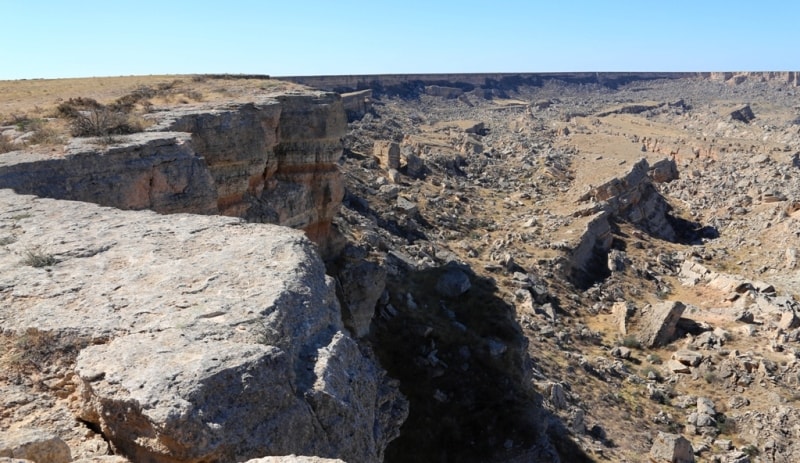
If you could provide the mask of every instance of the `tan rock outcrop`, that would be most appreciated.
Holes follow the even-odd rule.
[[[398,143],[390,141],[376,141],[373,148],[373,153],[380,161],[381,165],[388,169],[400,169],[400,146]]]
[[[661,432],[659,432],[653,443],[652,447],[649,453],[650,461],[657,463],[693,463],[695,460],[691,443],[683,436]]]
[[[18,429],[20,430],[6,431],[0,435],[0,457],[28,460],[38,463],[68,463],[72,460],[69,447],[57,436],[51,433],[37,429]]]
[[[643,312],[636,335],[638,340],[647,347],[658,347],[663,346],[675,340],[677,324],[685,309],[685,305],[677,301],[671,301],[658,304]]]
[[[332,221],[344,195],[344,187],[336,164],[342,152],[341,139],[346,129],[346,116],[339,96],[332,93],[311,92],[304,94],[276,95],[272,98],[224,110],[204,107],[165,115],[158,128],[190,132],[198,154],[204,157],[215,180],[219,196],[218,207],[221,214],[243,217],[250,221],[280,224],[305,230],[312,240],[321,244],[327,243],[330,237]]]

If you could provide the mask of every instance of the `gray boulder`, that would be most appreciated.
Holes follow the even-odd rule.
[[[387,269],[378,263],[362,259],[346,259],[337,273],[338,281],[341,285],[341,299],[344,305],[342,309],[343,320],[345,325],[353,335],[360,338],[366,335],[369,331],[371,321],[374,315],[376,304],[384,289]]]
[[[0,189],[0,229],[11,230],[16,241],[0,248],[0,318],[10,343],[36,332],[62,351],[80,351],[76,358],[64,358],[48,368],[74,369],[78,398],[72,405],[79,417],[100,429],[116,451],[135,461],[241,461],[267,455],[307,454],[368,462],[382,461],[385,446],[397,436],[408,409],[394,382],[387,378],[367,348],[360,348],[344,331],[332,279],[328,277],[313,244],[299,231],[271,225],[241,223],[237,218],[178,214],[165,216],[149,212],[122,211],[89,204],[21,196]],[[32,249],[54,258],[51,264],[42,268],[26,264],[25,251]]]
[[[655,463],[692,463],[695,461],[692,447],[690,442],[682,436],[678,435],[659,432],[653,444],[649,453],[650,460]]]
[[[437,293],[446,298],[455,298],[467,292],[471,287],[471,283],[468,275],[460,269],[453,267],[445,271],[439,278],[436,284],[436,289]]]

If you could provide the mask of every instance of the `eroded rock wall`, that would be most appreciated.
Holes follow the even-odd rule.
[[[336,164],[342,153],[341,137],[345,134],[347,120],[340,96],[322,91],[273,95],[245,104],[205,104],[152,113],[155,125],[146,133],[117,137],[109,146],[98,139],[74,139],[63,158],[50,158],[26,152],[6,154],[0,167],[0,188],[11,188],[19,193],[90,202],[125,209],[151,209],[161,213],[184,212],[242,217],[250,221],[284,225],[304,230],[312,240],[323,245],[330,239],[331,223],[344,197],[344,187]]]
[[[75,139],[69,144],[63,157],[49,157],[21,151],[4,154],[0,166],[0,188],[11,188],[19,193],[54,198],[88,202],[125,209],[149,209],[162,213],[185,212],[211,214],[217,211],[217,193],[211,176],[203,158],[196,155],[188,134],[171,132],[137,134],[125,137],[123,142],[112,146],[97,145],[97,140]]]

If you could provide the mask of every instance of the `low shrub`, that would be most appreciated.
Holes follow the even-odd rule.
[[[81,97],[72,98],[58,106],[56,114],[70,120],[71,135],[77,137],[106,137],[112,135],[120,135],[141,132],[144,128],[144,122],[131,114],[133,108],[139,97],[128,95],[107,106],[99,103],[95,99]]]
[[[10,138],[3,134],[0,134],[0,154],[16,150],[18,147]]]
[[[43,252],[38,249],[29,249],[25,252],[25,256],[23,260],[23,264],[37,268],[45,267],[54,265],[59,262],[54,255]]]
[[[620,344],[625,347],[630,348],[639,349],[641,348],[641,344],[640,342],[635,336],[629,335],[630,336],[626,336],[621,340]]]

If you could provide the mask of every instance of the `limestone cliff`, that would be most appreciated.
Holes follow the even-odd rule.
[[[238,218],[184,214],[159,215],[149,211],[125,211],[83,203],[17,195],[0,189],[0,344],[3,375],[16,370],[24,380],[0,383],[0,402],[4,407],[0,430],[9,432],[31,423],[26,416],[35,414],[37,423],[47,423],[79,455],[88,430],[59,417],[68,407],[132,461],[166,462],[239,461],[270,455],[303,454],[367,462],[381,462],[384,448],[398,433],[407,411],[404,399],[370,354],[345,333],[333,285],[313,245],[298,231],[270,225],[244,223]],[[36,401],[15,399],[39,393]]]
[[[324,91],[273,95],[245,104],[204,104],[152,113],[154,124],[149,133],[120,137],[109,146],[96,139],[74,139],[62,158],[47,158],[24,152],[5,154],[0,167],[0,188],[12,188],[19,193],[91,202],[123,209],[151,209],[161,213],[185,212],[243,217],[250,221],[279,224],[305,230],[312,240],[323,244],[329,239],[331,223],[344,195],[344,188],[336,164],[342,152],[340,139],[346,130],[346,116],[339,96]]]
[[[163,132],[135,134],[124,138],[124,142],[113,146],[99,146],[86,139],[75,139],[68,145],[65,156],[52,158],[27,152],[5,153],[0,160],[0,188],[11,188],[18,192],[46,197],[88,202],[125,209],[150,209],[161,213],[186,212],[208,214],[217,212],[217,194],[204,160],[195,153],[188,135],[184,133]]]

